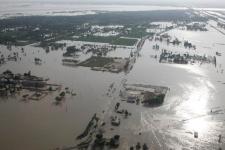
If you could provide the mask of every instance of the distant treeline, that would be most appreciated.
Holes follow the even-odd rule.
[[[156,11],[141,11],[135,12],[137,11],[125,12],[113,12],[101,13],[93,15],[71,16],[31,16],[17,17],[6,19],[4,19],[0,20],[0,28],[13,27],[21,26],[26,25],[34,26],[39,25],[50,28],[59,27],[70,28],[71,26],[78,25],[89,22],[89,23],[94,24],[108,25],[109,24],[119,24],[123,25],[128,24],[141,24],[146,23],[152,21],[186,21],[190,20],[190,17],[187,12],[189,10],[158,10]],[[204,20],[204,18],[196,16],[196,17],[191,19],[200,20]]]

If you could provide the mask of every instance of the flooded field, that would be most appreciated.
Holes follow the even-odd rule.
[[[8,57],[8,61],[4,63],[0,63],[0,74],[7,70],[22,74],[29,71],[34,75],[49,79],[50,82],[64,87],[68,87],[76,93],[76,96],[66,95],[65,100],[58,105],[55,105],[55,98],[58,93],[51,93],[38,101],[34,100],[24,101],[17,95],[10,95],[6,97],[0,97],[0,135],[0,149],[9,150],[21,150],[25,149],[40,150],[49,150],[60,149],[64,150],[75,149],[78,142],[75,138],[82,133],[90,120],[95,113],[99,116],[102,126],[100,130],[108,138],[118,134],[121,140],[118,149],[129,149],[138,145],[146,145],[150,149],[209,149],[216,150],[220,148],[225,150],[225,104],[224,100],[225,80],[224,72],[225,66],[225,35],[218,31],[211,25],[212,21],[208,21],[206,27],[207,31],[191,31],[175,26],[170,29],[167,28],[175,23],[169,22],[153,22],[153,24],[159,24],[160,30],[153,30],[159,33],[158,35],[136,38],[137,42],[132,46],[114,46],[104,43],[85,42],[65,40],[58,41],[58,43],[65,43],[66,46],[55,50],[41,48],[33,45],[23,46],[10,46],[0,45],[0,52],[1,57]],[[147,90],[150,96],[155,97],[161,94],[151,95],[152,89],[156,91],[164,90],[162,104],[155,106],[146,106],[141,103],[136,102],[136,96],[134,102],[130,103],[122,98],[121,93],[125,85],[133,85],[131,94],[139,92],[145,95]],[[192,59],[185,63],[177,63],[173,58],[173,64],[169,60],[162,63],[159,58],[163,50],[167,50],[173,54],[177,54],[172,56],[180,59],[182,54],[187,54],[193,56],[202,56],[201,59]],[[76,46],[72,57],[82,63],[88,59],[95,58],[91,63],[83,65],[64,65],[62,61],[64,58],[69,46]],[[156,39],[166,33],[171,40],[178,39],[180,44],[172,44],[166,40],[158,40]],[[102,54],[94,53],[96,49],[102,49],[106,51],[103,58]],[[187,41],[194,45],[191,49],[183,44]],[[109,71],[118,65],[121,71],[117,72]],[[96,59],[101,56],[102,61],[109,64],[103,65]],[[213,63],[204,61],[203,58],[213,58]],[[88,53],[89,48],[87,44],[93,44],[92,51]],[[9,59],[14,55],[18,55],[16,61]],[[80,50],[84,43],[88,48],[81,51]],[[41,63],[36,63],[37,58],[41,58]],[[103,67],[97,71],[93,67]],[[113,111],[116,104],[117,106],[117,111]],[[123,61],[127,59],[128,65]],[[118,139],[118,135],[113,138]]]

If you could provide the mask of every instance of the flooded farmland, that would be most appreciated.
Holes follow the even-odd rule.
[[[6,62],[0,64],[0,74],[8,70],[15,74],[23,74],[29,72],[33,75],[47,79],[49,84],[60,84],[61,90],[49,93],[39,100],[23,100],[23,92],[0,97],[0,135],[0,148],[6,150],[23,149],[42,150],[63,150],[87,148],[91,149],[95,147],[104,149],[129,149],[143,147],[150,149],[225,149],[225,105],[224,100],[225,78],[224,74],[225,64],[225,35],[211,26],[212,20],[205,23],[207,31],[190,31],[176,25],[170,29],[171,22],[154,22],[154,25],[160,24],[153,30],[159,32],[150,36],[136,37],[134,44],[129,45],[132,38],[126,38],[121,45],[100,42],[72,40],[60,40],[56,43],[65,43],[64,47],[57,49],[50,49],[32,44],[24,46],[0,45],[1,57],[9,58]],[[71,89],[56,106],[56,96],[67,89]],[[143,102],[157,100],[163,97],[162,102],[154,105],[146,106]],[[164,50],[170,54],[164,61],[159,61]],[[66,65],[61,61],[66,58],[72,60],[73,65]],[[118,28],[118,34],[130,31],[128,27],[122,31]],[[192,43],[192,47],[186,47],[184,42]],[[128,91],[130,95],[123,96],[124,89]],[[177,39],[179,44],[173,44],[173,39]],[[96,58],[90,63],[85,60]],[[74,46],[72,50],[68,50],[69,46]],[[16,60],[9,59],[16,55]],[[98,57],[104,58],[100,63]],[[69,57],[65,57],[65,53],[69,53]],[[42,63],[35,63],[40,59]],[[79,35],[83,38],[88,36]],[[126,59],[129,64],[124,63]],[[91,126],[96,123],[96,127]],[[86,135],[87,139],[83,140]],[[117,142],[119,138],[119,146]]]

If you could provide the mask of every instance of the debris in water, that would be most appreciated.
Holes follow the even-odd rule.
[[[194,138],[198,138],[198,132],[194,132]]]

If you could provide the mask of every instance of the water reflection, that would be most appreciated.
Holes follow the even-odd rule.
[[[190,73],[200,76],[206,76],[206,74],[202,68],[201,68],[197,65],[181,65],[177,64],[179,65],[175,64],[173,66],[177,68],[183,69]]]
[[[187,85],[186,90],[186,92],[184,94],[184,99],[187,99],[182,103],[181,107],[186,111],[184,112],[189,112],[196,115],[200,115],[206,113],[207,111],[207,102],[209,101],[210,95],[209,96],[210,90],[208,86],[203,83],[205,81],[200,81],[200,85],[201,84],[203,85],[195,86],[191,85]],[[188,113],[185,113],[185,116],[188,117],[193,116]]]
[[[184,123],[184,128],[188,131],[192,132],[196,132],[200,133],[199,136],[203,135],[201,134],[205,134],[209,131],[210,127],[210,122],[206,120],[206,117],[205,119],[203,115],[201,119],[200,117],[198,118],[189,120]]]

